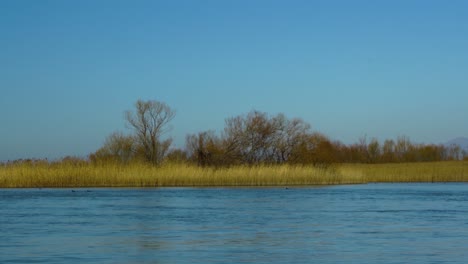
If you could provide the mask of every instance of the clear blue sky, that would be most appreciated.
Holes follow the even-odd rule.
[[[284,113],[290,117],[300,117],[311,124],[314,130],[322,132],[335,140],[352,143],[364,135],[381,139],[405,135],[415,142],[440,143],[459,136],[468,136],[468,1],[393,0],[389,1],[311,1],[238,0],[148,1],[85,0],[73,1],[0,0],[0,160],[35,157],[53,159],[67,155],[85,156],[100,147],[107,135],[116,130],[126,131],[122,112],[131,108],[137,99],[153,99],[165,102],[177,110],[171,134],[177,147],[183,146],[186,134],[209,129],[222,130],[225,118],[255,109],[273,114]]]

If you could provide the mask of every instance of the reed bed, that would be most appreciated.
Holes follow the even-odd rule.
[[[365,182],[374,183],[401,182],[468,182],[468,161],[446,161],[444,162],[431,162],[409,163],[368,164],[348,164],[340,166],[341,170],[350,172],[361,173]]]
[[[0,187],[7,188],[46,187],[147,187],[192,186],[268,186],[313,185],[356,183],[362,182],[362,175],[343,175],[337,169],[324,168],[317,168],[310,166],[291,166],[287,165],[275,166],[239,166],[228,168],[203,168],[195,166],[179,164],[165,165],[158,167],[150,166],[145,164],[123,165],[110,164],[97,166],[86,163],[84,164],[27,164],[7,165],[0,168]]]
[[[227,168],[203,168],[191,165],[179,164],[168,164],[158,167],[142,164],[121,165],[115,164],[94,165],[87,163],[76,164],[62,163],[12,164],[0,165],[0,188],[75,187],[142,187],[203,186],[279,186],[312,185],[351,184],[374,182],[468,182],[468,162],[457,161],[457,162],[408,163],[396,164],[343,164],[322,168],[307,166],[280,165],[274,166],[239,166]]]

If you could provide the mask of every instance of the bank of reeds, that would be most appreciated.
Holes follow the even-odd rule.
[[[393,164],[344,164],[321,168],[306,166],[279,165],[275,166],[241,166],[226,168],[203,168],[191,165],[177,164],[170,164],[156,167],[145,164],[138,164],[124,165],[114,164],[94,165],[87,163],[38,163],[24,164],[26,163],[0,165],[0,188],[53,187],[156,187],[183,186],[278,186],[311,185],[348,184],[375,182],[468,182],[468,162],[452,162],[415,163]]]
[[[316,185],[358,183],[362,181],[361,175],[352,174],[344,175],[333,169],[325,168],[317,168],[310,166],[291,166],[287,165],[275,166],[240,166],[228,168],[205,168],[189,165],[176,164],[157,167],[144,164],[121,165],[113,164],[101,165],[97,166],[86,163],[82,164],[13,164],[0,167],[0,187],[22,188],[27,187],[152,187],[175,186],[271,186],[294,185]]]

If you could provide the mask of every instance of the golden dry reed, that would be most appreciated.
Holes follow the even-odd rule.
[[[278,186],[311,185],[352,184],[374,182],[468,182],[468,162],[457,161],[451,162],[413,163],[393,164],[342,164],[324,168],[318,168],[311,166],[296,166],[288,165],[266,166],[241,166],[226,168],[203,168],[191,165],[175,164],[168,164],[158,167],[142,164],[121,165],[115,164],[94,165],[86,163],[78,164],[61,163],[51,164],[45,163],[0,165],[0,188],[76,187],[159,187],[182,186]]]
[[[353,164],[341,165],[341,171],[359,172],[362,173],[365,182],[385,183],[386,182],[468,182],[468,161],[444,161],[442,162],[429,162],[407,163],[370,164]]]

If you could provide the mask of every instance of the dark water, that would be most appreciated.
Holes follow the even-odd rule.
[[[0,189],[0,263],[362,263],[468,263],[468,184],[372,184],[366,185],[297,188],[180,188],[142,189],[62,189]]]

